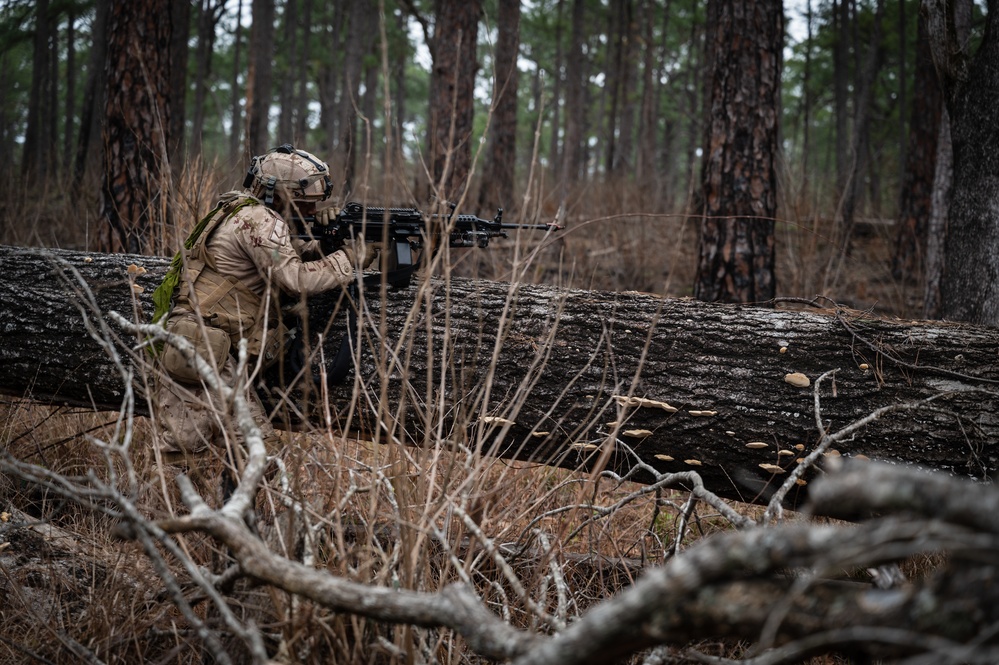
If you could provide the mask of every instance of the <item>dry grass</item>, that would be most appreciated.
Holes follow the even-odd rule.
[[[628,583],[638,566],[664,562],[680,537],[685,543],[729,526],[723,519],[701,511],[684,534],[677,529],[683,495],[668,492],[635,500],[604,518],[593,519],[593,506],[609,506],[631,495],[637,488],[554,468],[497,460],[476,461],[438,447],[428,450],[374,444],[329,433],[284,433],[288,487],[273,479],[261,498],[262,531],[293,514],[282,503],[289,495],[307,507],[302,515],[315,539],[304,544],[286,543],[290,554],[358,582],[432,591],[458,579],[474,583],[484,602],[518,626],[547,629],[540,616],[571,618]],[[203,644],[178,613],[142,555],[114,538],[111,520],[38,489],[0,478],[0,511],[14,509],[66,531],[80,546],[69,551],[42,540],[35,531],[0,525],[0,662],[76,662],[81,645],[105,662],[203,663]],[[690,296],[696,259],[697,219],[647,208],[628,185],[601,185],[580,193],[568,211],[567,233],[538,256],[527,279],[589,289],[646,291],[677,297]],[[477,662],[450,633],[380,624],[362,618],[334,614],[275,591],[240,583],[228,597],[239,619],[255,621],[266,637],[270,653],[280,649],[287,662]],[[888,227],[867,224],[835,280],[829,276],[831,225],[814,214],[778,221],[779,293],[809,297],[820,293],[858,308],[876,307],[881,313],[913,317],[916,293],[890,279],[887,267],[892,235]],[[96,473],[111,483],[110,469],[91,440],[110,437],[115,414],[89,413],[12,400],[1,404],[0,446],[13,456],[70,477]],[[27,203],[4,214],[23,223],[4,225],[3,243],[89,248],[97,202],[86,195],[70,205],[67,197]],[[140,480],[133,500],[152,517],[164,516],[180,509],[172,477],[154,464],[151,452],[154,435],[148,421],[140,418],[130,452]],[[182,176],[176,227],[164,230],[176,242],[226,188],[226,177],[196,164]],[[514,243],[499,243],[487,252],[468,252],[455,268],[461,273],[501,279],[509,275]],[[180,544],[198,565],[219,573],[229,559],[210,542],[185,536]],[[213,627],[222,627],[209,602],[197,602],[194,587],[189,591],[199,614]],[[532,216],[543,222],[555,217],[555,205],[545,201]],[[737,645],[706,646],[705,653],[738,653]],[[552,571],[551,560],[559,560],[562,579]],[[935,562],[913,562],[913,573]],[[55,590],[24,595],[15,589]],[[237,656],[243,647],[234,641],[229,646]],[[500,548],[502,562],[489,549]]]

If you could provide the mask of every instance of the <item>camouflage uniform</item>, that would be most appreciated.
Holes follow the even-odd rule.
[[[296,296],[307,296],[339,287],[353,281],[354,265],[349,250],[340,250],[323,257],[316,241],[304,241],[293,237],[288,225],[280,215],[246,192],[228,192],[184,259],[184,271],[166,329],[192,338],[203,357],[210,356],[196,340],[206,335],[221,341],[219,345],[210,344],[222,381],[233,386],[237,362],[228,349],[236,349],[240,339],[245,338],[251,356],[261,356],[264,366],[277,360],[283,343],[274,306],[265,318],[266,303],[276,304],[279,291]],[[168,459],[204,453],[222,442],[227,430],[221,418],[229,409],[212,407],[220,398],[207,391],[195,374],[185,381],[160,381],[157,412],[162,426],[161,450]],[[253,389],[246,391],[250,408],[270,449],[277,442],[275,434]],[[177,373],[166,367],[168,374],[176,378]]]

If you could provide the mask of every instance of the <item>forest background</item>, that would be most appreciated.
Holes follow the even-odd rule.
[[[697,0],[365,0],[5,1],[0,9],[0,170],[7,186],[0,204],[0,243],[88,251],[78,266],[114,267],[112,253],[170,255],[221,193],[241,184],[249,157],[288,141],[328,159],[338,177],[336,198],[434,208],[447,201],[486,218],[501,206],[508,221],[557,222],[566,229],[542,241],[524,270],[517,242],[457,256],[451,273],[492,278],[469,303],[504,280],[770,305],[775,295],[822,296],[855,316],[939,317],[994,325],[999,318],[995,160],[999,13],[969,2],[894,0],[769,1]],[[480,658],[534,662],[599,662],[660,644],[669,629],[673,647],[635,657],[714,662],[685,643],[710,654],[754,658],[740,638],[774,647],[773,621],[794,630],[792,648],[770,652],[768,662],[797,662],[813,653],[917,646],[933,656],[953,647],[956,661],[991,638],[996,620],[983,611],[983,633],[949,635],[947,645],[919,639],[945,623],[935,606],[919,624],[901,612],[880,626],[855,597],[827,602],[818,645],[806,611],[775,619],[764,606],[808,600],[787,568],[818,569],[870,583],[888,559],[919,583],[948,562],[935,554],[961,539],[935,522],[888,521],[851,530],[808,521],[809,551],[766,551],[757,524],[772,526],[779,544],[799,542],[777,499],[765,510],[726,503],[700,485],[701,457],[654,454],[657,463],[686,465],[680,474],[641,467],[654,482],[636,485],[606,469],[592,474],[477,455],[485,439],[511,424],[487,410],[496,372],[471,385],[456,428],[431,381],[402,418],[384,392],[394,371],[373,318],[366,328],[380,380],[357,388],[347,414],[359,403],[396,428],[373,444],[329,425],[290,433],[281,486],[262,481],[263,453],[249,487],[268,517],[295,515],[282,543],[263,553],[241,516],[214,512],[191,526],[174,481],[154,459],[155,418],[132,420],[131,403],[115,413],[4,401],[0,531],[2,654],[39,660],[222,662],[479,662]],[[821,423],[819,384],[830,372],[813,377],[816,430],[775,453],[788,469],[810,466],[869,422],[915,403],[863,404],[857,420],[832,433]],[[581,456],[615,448],[624,418],[665,404],[613,394],[560,450]],[[630,602],[625,587],[659,600],[695,603],[657,625],[606,622],[590,608]],[[501,369],[501,348],[481,324],[460,341],[428,328],[442,376],[466,378],[460,343],[494,351],[482,364]],[[918,487],[910,495],[933,497],[923,476],[885,477],[875,475],[826,503],[834,510],[871,489]],[[857,355],[849,338],[852,378],[832,382],[832,397],[865,380],[886,395],[884,366]],[[701,602],[670,577],[672,560],[693,567],[698,590],[724,589],[746,602]],[[997,607],[956,556],[962,583],[939,594]],[[991,575],[997,526],[968,546]],[[428,279],[410,314],[432,314],[443,296]],[[527,385],[568,352],[534,351]],[[999,501],[979,488],[945,486],[924,515],[957,493]],[[908,388],[918,367],[890,356],[893,381]],[[507,326],[506,312],[489,317],[482,300],[468,318]],[[974,423],[983,451],[994,441],[985,416]],[[764,434],[732,449],[743,455],[768,448]],[[701,360],[703,321],[687,331],[699,345],[685,356]],[[522,407],[529,394],[511,390],[504,416]],[[403,423],[428,423],[412,447]],[[629,340],[606,340],[613,366]],[[735,349],[732,319],[715,336]],[[748,568],[759,572],[761,585],[740,585]],[[877,546],[897,539],[906,544],[884,555]],[[977,652],[983,663],[997,660],[990,646]],[[972,525],[994,513],[970,510]],[[737,257],[721,269],[707,258]],[[700,548],[692,542],[731,530]],[[587,648],[596,630],[602,652]],[[752,467],[774,473],[773,460]],[[973,368],[990,376],[994,362]]]
[[[703,152],[709,126],[707,90],[711,61],[706,36],[708,7],[703,2],[635,0],[549,0],[520,3],[485,2],[478,25],[469,143],[477,157],[465,209],[483,214],[500,205],[513,217],[588,223],[585,230],[566,234],[564,266],[545,273],[571,273],[577,286],[691,295],[695,275]],[[204,1],[189,3],[146,3],[149,17],[171,12],[170,73],[169,228],[176,230],[154,243],[166,255],[221,192],[239,183],[249,157],[287,141],[326,157],[343,177],[341,196],[427,204],[435,7],[429,2]],[[782,294],[824,294],[898,315],[936,314],[935,298],[924,288],[923,270],[941,100],[916,2],[808,1],[784,7],[787,29],[773,46],[783,55],[775,174],[778,281]],[[0,222],[7,242],[96,249],[106,210],[102,202],[104,93],[108,2],[6,1],[0,17],[0,142],[3,176],[16,194],[5,198]],[[135,57],[115,66],[138,67]],[[852,235],[864,235],[853,253]],[[517,77],[505,76],[515,60]]]

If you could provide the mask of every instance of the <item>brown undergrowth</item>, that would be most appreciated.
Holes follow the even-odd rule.
[[[258,504],[259,532],[294,557],[348,579],[392,587],[436,592],[455,580],[469,582],[489,608],[519,627],[550,631],[629,584],[644,566],[662,563],[683,545],[729,525],[705,506],[684,523],[681,518],[686,495],[671,491],[634,498],[605,516],[598,510],[634,497],[640,486],[560,469],[501,460],[473,460],[442,445],[429,450],[353,439],[336,432],[283,433],[282,467],[273,468]],[[204,662],[203,642],[163,590],[159,575],[135,545],[116,540],[114,519],[39,488],[0,477],[0,598],[0,662],[73,662],[90,654],[105,662]],[[697,218],[680,213],[644,209],[640,202],[624,213],[607,202],[622,201],[621,183],[581,190],[566,216],[566,231],[537,254],[525,279],[587,289],[645,291],[675,297],[690,297],[697,254]],[[12,399],[1,404],[0,449],[65,477],[94,477],[124,493],[152,519],[183,512],[172,472],[156,465],[152,450],[154,431],[148,419],[136,419],[129,456],[138,483],[126,484],[127,470],[98,443],[116,435],[116,415],[42,406]],[[237,618],[259,625],[269,651],[285,662],[479,662],[447,631],[383,625],[359,617],[329,612],[286,594],[241,581],[226,591]],[[891,281],[887,267],[892,238],[889,225],[866,223],[833,279],[828,252],[832,230],[817,215],[778,220],[778,293],[806,297],[821,294],[854,307],[897,316],[916,316],[914,288]],[[508,279],[515,254],[531,244],[528,238],[461,255],[456,271],[493,279]],[[225,187],[225,177],[197,178],[185,179],[175,235],[179,239]],[[1,239],[6,243],[88,248],[93,219],[83,215],[80,228],[63,227],[63,236],[20,228]],[[232,560],[207,538],[184,536],[177,539],[185,555],[205,570],[221,574]],[[222,619],[179,568],[175,580],[207,626],[224,631]],[[21,216],[43,229],[66,214],[47,204],[26,204]],[[555,204],[543,203],[524,222],[549,221],[556,216]],[[738,645],[701,646],[705,653],[738,655]],[[296,522],[297,538],[273,539],[277,528]],[[739,505],[738,511],[755,518],[757,508]],[[935,562],[913,562],[911,574]],[[55,532],[32,528],[37,522],[59,530]],[[228,645],[236,655],[243,647],[234,640]]]

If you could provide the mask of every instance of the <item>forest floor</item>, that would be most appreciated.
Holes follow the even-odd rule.
[[[0,599],[0,664],[30,657],[64,663],[89,650],[106,662],[137,662],[155,657],[164,662],[202,662],[197,637],[183,623],[166,595],[160,593],[148,565],[134,548],[112,540],[110,521],[64,502],[49,492],[0,477]],[[581,611],[628,583],[639,567],[664,561],[680,536],[686,542],[728,526],[711,512],[697,514],[695,529],[680,531],[681,493],[644,497],[575,532],[588,519],[586,509],[563,510],[570,505],[614,505],[641,489],[628,483],[616,485],[558,469],[496,461],[476,470],[472,489],[478,524],[496,542],[516,541],[525,529],[540,528],[551,535],[561,556],[603,554],[609,568],[567,567]],[[570,220],[560,239],[546,242],[520,279],[586,289],[649,292],[674,297],[691,297],[697,257],[697,221],[681,215],[636,216],[605,213],[603,217]],[[453,461],[340,438],[334,451],[326,435],[289,434],[302,454],[334,472],[310,476],[313,491],[323,495],[332,520],[329,565],[333,572],[378,584],[394,583],[385,576],[399,550],[380,541],[371,527],[353,539],[344,537],[346,524],[385,524],[397,531],[425,534],[440,523],[411,522],[388,497],[400,487],[385,483],[384,469],[392,467],[395,478],[427,476],[453,467]],[[858,224],[850,254],[838,262],[831,259],[832,235],[820,221],[777,223],[778,295],[805,298],[822,295],[844,305],[889,317],[920,318],[922,295],[914,285],[899,284],[888,269],[895,235],[892,224],[870,219]],[[0,448],[17,458],[72,476],[105,466],[92,442],[112,435],[116,415],[47,407],[10,399],[0,402]],[[402,630],[300,608],[262,589],[244,589],[235,601],[245,617],[252,617],[288,649],[338,656],[344,661],[405,662],[384,644],[401,644]],[[164,512],[178,497],[150,460],[148,423],[138,419],[134,464],[143,482],[140,495],[151,515]],[[512,240],[458,257],[456,271],[466,275],[509,280],[516,253],[531,249],[532,238],[526,235],[518,246]],[[488,602],[512,610],[515,623],[523,615],[517,601],[503,598],[493,572],[480,591]],[[452,662],[475,662],[456,642],[428,634],[421,637]],[[426,547],[408,566],[439,569],[414,585],[435,591],[441,564]],[[45,244],[46,233],[28,235],[6,220],[0,242],[11,244]],[[209,568],[226,557],[206,542],[184,544],[195,559]],[[439,501],[440,490],[413,482],[413,506]],[[516,569],[533,595],[546,578],[537,569]],[[739,646],[701,645],[707,654],[736,655]],[[87,233],[59,243],[64,246],[87,244]],[[222,623],[202,605],[198,612],[218,628]],[[739,504],[738,511],[754,517],[759,508]],[[370,491],[350,495],[345,488],[366,485]],[[535,517],[556,510],[540,523]]]

